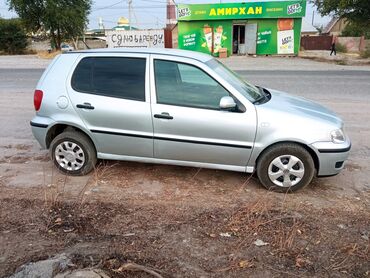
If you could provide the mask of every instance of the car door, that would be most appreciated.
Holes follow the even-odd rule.
[[[143,54],[117,54],[101,53],[97,54],[82,55],[78,61],[75,70],[71,75],[68,86],[69,96],[75,109],[82,119],[97,143],[98,158],[120,158],[119,156],[153,157],[153,132],[148,81],[149,75],[149,55]]]
[[[215,79],[217,74],[210,72],[204,64],[198,61],[191,59],[171,57],[162,55],[151,55],[151,69],[153,73],[151,81],[152,103],[152,112],[154,132],[154,157],[161,159],[204,163],[216,165],[223,165],[223,169],[234,169],[228,166],[246,167],[252,150],[256,128],[256,110],[248,105],[248,109],[237,100],[227,88],[232,89],[226,82],[221,83]],[[224,111],[219,109],[220,99],[225,96],[232,96],[238,103],[239,108],[232,111]]]

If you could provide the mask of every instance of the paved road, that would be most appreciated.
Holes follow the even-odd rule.
[[[44,70],[45,69],[17,69],[13,68],[5,69],[0,68],[0,92],[29,92],[29,91],[33,92],[38,80],[41,76]]]
[[[336,100],[337,98],[364,101],[370,92],[370,71],[275,71],[269,71],[265,70],[253,71],[243,71],[237,71],[238,73],[251,82],[259,85],[285,91],[296,94],[305,96],[309,98],[331,100],[334,96]],[[15,92],[32,92],[38,81],[44,69],[0,69],[0,91]]]

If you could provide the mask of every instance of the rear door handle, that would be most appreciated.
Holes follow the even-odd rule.
[[[92,110],[94,109],[94,105],[93,107],[90,103],[85,103],[81,104],[77,104],[76,107],[81,109],[85,109]]]
[[[156,114],[155,113],[154,118],[165,119],[171,120],[173,119],[173,115],[172,117],[169,113],[165,112],[160,113],[162,114]]]

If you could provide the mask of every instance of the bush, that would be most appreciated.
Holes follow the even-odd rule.
[[[21,23],[19,19],[0,19],[0,51],[4,52],[7,54],[20,54],[24,53],[28,45],[27,38]]]
[[[370,46],[367,46],[364,51],[361,52],[360,55],[362,58],[370,58]]]
[[[336,51],[342,53],[347,53],[348,51],[345,45],[338,43],[336,45]]]

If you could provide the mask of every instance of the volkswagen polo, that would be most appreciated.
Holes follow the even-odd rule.
[[[187,51],[163,49],[103,49],[69,52],[57,56],[47,68],[38,83],[34,95],[35,116],[31,122],[33,134],[42,147],[50,150],[51,157],[57,168],[70,175],[84,175],[93,170],[98,159],[121,160],[151,163],[156,163],[257,173],[260,181],[267,189],[282,192],[295,191],[310,183],[314,176],[322,177],[338,174],[343,167],[351,146],[349,138],[343,133],[343,122],[337,115],[317,103],[274,90],[250,84],[210,55]]]

